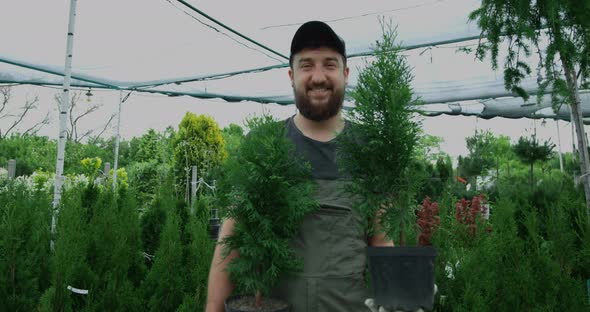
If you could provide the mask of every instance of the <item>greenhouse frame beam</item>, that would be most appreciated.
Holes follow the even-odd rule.
[[[161,90],[139,89],[135,89],[131,88],[125,90],[141,92],[152,93],[156,93],[172,97],[183,96],[189,96],[202,99],[220,99],[224,100],[228,102],[233,102],[250,101],[265,104],[269,104],[290,105],[294,103],[292,100],[277,100],[280,96],[256,97],[242,96],[228,95],[212,93],[188,92],[169,91]]]
[[[286,56],[248,37],[238,32],[230,27],[226,25],[190,4],[183,0],[176,0],[193,11],[206,18],[229,31],[242,38],[268,51],[284,59],[289,60],[289,57]]]
[[[0,62],[24,68],[46,73],[58,76],[65,77],[65,72],[54,69],[48,66],[38,65],[22,61],[18,61],[4,57],[0,56]],[[72,73],[71,78],[78,80],[95,84],[106,88],[113,89],[119,89],[119,86],[109,83],[105,82],[100,79],[95,78],[84,75],[80,75]],[[11,83],[15,81],[11,81]]]
[[[406,51],[422,48],[443,45],[447,44],[458,43],[478,39],[481,37],[478,35],[474,36],[463,37],[452,39],[434,42],[430,42],[418,44],[404,46],[400,46],[400,49]],[[368,56],[373,56],[375,51],[367,51],[365,52],[361,52],[352,54],[348,56],[348,58]]]
[[[194,77],[189,77],[178,79],[173,79],[157,81],[145,82],[128,86],[132,88],[155,87],[163,85],[175,83],[176,84],[193,82],[226,78],[242,74],[246,74],[267,71],[275,69],[285,68],[289,66],[289,64],[283,63],[274,65],[249,69],[237,71],[212,74],[208,75],[202,75]],[[407,51],[422,48],[447,44],[463,42],[481,38],[478,36],[468,36],[448,40],[424,43],[404,46],[401,46],[401,49]],[[346,56],[349,58],[361,57],[374,55],[374,51],[367,51],[365,52],[356,53]]]
[[[172,79],[137,82],[107,81],[103,78],[77,74],[72,73],[72,78],[77,80],[99,85],[105,88],[119,90],[121,89],[143,91],[139,88],[150,88],[170,84],[177,84],[186,83],[209,80],[221,79],[239,75],[266,71],[289,67],[288,63],[279,64],[236,71],[219,73]],[[27,62],[0,56],[0,62],[9,64],[20,67],[63,77],[64,73],[56,69],[43,65],[38,65]],[[433,46],[455,43],[478,39],[480,36],[468,36],[448,40],[424,43],[420,44],[401,46],[401,50],[410,50]],[[374,55],[372,51],[350,54],[348,58],[360,57]],[[50,83],[26,82],[26,84],[41,85],[51,85]],[[2,80],[3,83],[15,83],[16,81]]]
[[[131,88],[138,88],[155,87],[170,84],[177,84],[200,81],[207,80],[211,80],[227,78],[238,75],[243,74],[262,72],[266,71],[280,68],[284,68],[288,66],[288,64],[278,64],[269,66],[242,70],[222,73],[202,75],[190,77],[181,78],[177,79],[159,80],[143,82],[136,84],[132,84],[126,87]]]

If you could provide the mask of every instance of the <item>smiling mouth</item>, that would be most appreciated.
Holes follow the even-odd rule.
[[[329,88],[312,88],[308,89],[308,94],[311,96],[321,96],[319,97],[327,96],[331,91],[331,89]]]

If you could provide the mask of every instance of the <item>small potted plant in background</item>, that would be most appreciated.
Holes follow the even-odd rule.
[[[364,199],[354,206],[367,222],[369,236],[381,231],[402,247],[368,247],[368,257],[375,302],[379,305],[412,312],[418,308],[432,309],[434,301],[434,258],[437,252],[431,247],[405,247],[405,232],[410,224],[414,222],[416,216],[414,197],[420,182],[412,170],[414,150],[419,137],[420,125],[413,116],[412,107],[421,104],[415,97],[410,85],[412,78],[411,71],[399,47],[395,42],[396,36],[395,30],[390,24],[382,23],[383,33],[382,40],[377,42],[374,48],[374,59],[360,71],[357,86],[351,95],[355,103],[355,107],[349,111],[349,118],[352,122],[350,130],[340,137],[341,149],[339,156],[341,167],[351,178],[350,190]],[[380,220],[378,225],[373,221],[376,217]]]
[[[285,124],[274,120],[269,116],[251,118],[245,123],[251,131],[243,140],[239,149],[225,164],[225,186],[230,188],[225,195],[225,216],[235,220],[234,233],[220,242],[224,247],[226,257],[233,250],[237,250],[240,254],[230,262],[227,269],[231,279],[237,290],[246,294],[233,296],[226,300],[226,311],[289,311],[289,304],[267,297],[279,279],[287,274],[299,271],[303,265],[289,245],[296,234],[305,215],[319,206],[313,198],[314,185],[311,179],[311,168],[309,164],[296,157],[293,143],[287,138]]]

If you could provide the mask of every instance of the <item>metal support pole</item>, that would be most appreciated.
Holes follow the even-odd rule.
[[[104,165],[103,173],[103,177],[104,181],[107,181],[108,179],[111,167],[111,164],[108,162],[107,161]]]
[[[8,180],[14,179],[16,174],[16,160],[12,159],[11,159],[9,160],[8,161],[8,177],[7,175]]]
[[[62,98],[60,105],[60,113],[59,117],[60,123],[59,135],[57,153],[56,171],[54,185],[54,190],[53,209],[51,225],[51,231],[52,237],[56,232],[57,219],[62,190],[64,165],[65,149],[67,134],[67,119],[70,103],[69,93],[71,80],[71,75],[75,24],[77,0],[71,0],[70,5],[65,61],[64,77]],[[51,250],[53,250],[53,237],[50,243]]]
[[[121,108],[123,100],[123,91],[120,91],[120,96],[118,108],[117,119],[117,126],[115,144],[115,150],[113,174],[113,192],[116,192],[117,175],[118,163],[119,150],[120,136],[121,113]]]
[[[194,215],[195,209],[195,203],[196,199],[197,183],[197,166],[192,166],[191,188],[191,197],[190,201],[191,213],[193,213]]]
[[[556,123],[557,134],[558,146],[558,150],[560,166],[560,170],[563,174],[564,170],[563,159],[562,152],[560,135],[559,124],[559,119],[555,119]]]
[[[568,105],[568,108],[570,112],[570,122],[571,130],[572,150],[572,160],[574,164],[577,157],[579,158],[579,153],[577,153],[576,146],[575,128],[574,123],[574,118],[573,111],[570,105]],[[579,181],[576,175],[575,170],[572,175],[573,175],[574,179],[574,185],[578,185]]]

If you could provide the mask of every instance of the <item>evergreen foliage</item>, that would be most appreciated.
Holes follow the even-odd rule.
[[[222,240],[226,256],[232,250],[239,250],[240,256],[229,262],[228,269],[231,280],[235,282],[237,288],[252,294],[257,293],[267,296],[280,277],[299,270],[302,264],[288,244],[297,232],[304,216],[318,206],[313,197],[314,188],[311,178],[311,167],[295,156],[295,148],[286,135],[286,128],[283,123],[275,121],[269,116],[251,118],[246,125],[252,130],[243,140],[236,155],[228,159],[225,169],[227,183],[221,183],[232,187],[226,191],[226,202],[229,206],[225,211],[225,216],[235,220],[234,234]]]
[[[0,140],[0,165],[4,166],[9,159],[15,159],[17,163],[16,176],[26,175],[30,175],[34,172],[40,170],[51,172],[55,171],[57,148],[56,140],[50,140],[46,137],[26,135],[13,135]],[[100,139],[94,144],[84,144],[76,142],[68,142],[66,145],[66,152],[64,162],[64,174],[78,174],[83,170],[80,161],[85,158],[92,158],[96,157],[100,158],[105,162],[113,163],[114,139],[104,140]],[[129,154],[130,152],[129,143],[125,141],[120,141],[119,167],[123,167],[133,161]]]
[[[531,186],[534,184],[534,163],[538,161],[546,161],[550,159],[553,153],[555,145],[548,140],[541,144],[538,141],[534,135],[529,139],[525,137],[520,137],[517,143],[513,146],[513,150],[515,154],[519,157],[521,161],[529,165],[530,167],[530,178],[529,182]]]
[[[165,223],[160,241],[160,245],[155,255],[154,263],[143,284],[142,288],[146,304],[145,311],[173,311],[183,302],[183,291],[185,286],[182,273],[178,271],[182,264],[182,249],[180,227],[180,219],[174,208],[169,207]]]
[[[413,160],[410,166],[410,170],[415,180],[420,182],[418,187],[416,187],[415,201],[419,202],[428,197],[437,200],[447,191],[449,183],[453,175],[452,161],[448,155],[445,157],[440,157],[437,159],[435,164],[421,160]]]
[[[410,171],[414,150],[418,141],[419,123],[413,120],[410,107],[420,104],[415,98],[411,85],[412,77],[410,68],[397,43],[395,30],[389,25],[383,24],[383,41],[378,41],[374,47],[375,59],[360,71],[357,86],[351,95],[357,105],[348,113],[353,124],[347,134],[338,136],[342,147],[339,159],[342,170],[352,177],[351,191],[363,197],[362,201],[354,207],[367,219],[376,217],[378,209],[388,207],[381,216],[383,228],[390,238],[403,233],[403,224],[408,222],[411,215],[410,205],[413,198],[412,191],[419,183]]]
[[[133,145],[136,146],[133,156],[133,162],[128,166],[129,178],[129,183],[133,186],[138,204],[141,211],[153,204],[157,197],[158,189],[161,184],[165,182],[165,178],[171,171],[172,167],[171,139],[167,137],[167,133],[157,133],[155,130],[151,129],[139,138],[132,139]],[[171,135],[170,130],[168,135]]]
[[[573,187],[571,179],[563,176],[542,180],[532,191],[525,176],[515,181],[501,179],[498,201],[491,203],[491,216],[489,222],[476,219],[477,235],[469,235],[470,239],[464,239],[465,228],[453,216],[453,197],[448,197],[440,204],[441,226],[434,236],[434,244],[439,251],[436,281],[440,290],[440,295],[445,296],[444,304],[439,300],[437,310],[444,311],[586,311],[590,306],[585,293],[585,281],[589,273],[588,262],[584,255],[588,254],[588,223],[585,219],[582,193]]]
[[[468,156],[464,157],[459,156],[458,162],[459,164],[459,174],[463,177],[467,178],[472,185],[476,185],[477,177],[482,175],[496,163],[496,159],[494,159],[494,144],[495,138],[490,131],[485,131],[481,132],[477,132],[472,136],[466,137],[466,144],[469,152]]]
[[[140,219],[141,238],[144,252],[151,256],[154,255],[159,246],[159,242],[162,230],[166,222],[166,208],[164,207],[166,204],[165,198],[160,195],[156,199],[153,204],[148,207],[141,216]],[[150,260],[146,260],[146,265],[151,266],[153,262]]]
[[[91,211],[82,205],[82,195],[83,189],[73,188],[63,192],[62,199],[60,203],[60,210],[54,247],[54,256],[52,257],[51,268],[52,277],[51,286],[42,297],[41,311],[82,311],[89,308],[89,301],[86,296],[72,293],[66,288],[70,286],[80,289],[89,289],[98,278],[91,268],[87,260],[91,236],[88,230],[88,222],[91,217]]]
[[[129,173],[129,182],[135,192],[136,199],[140,208],[142,211],[153,205],[156,200],[159,185],[163,183],[163,177],[171,172],[171,166],[168,164],[158,162],[154,160],[146,162],[135,162],[128,167]]]
[[[540,215],[534,211],[528,211],[522,221],[518,221],[513,217],[517,206],[508,199],[501,199],[496,205],[492,218],[493,230],[485,235],[478,235],[475,242],[467,249],[450,248],[444,251],[448,256],[450,250],[459,251],[456,264],[453,270],[453,278],[448,278],[444,269],[436,278],[447,299],[443,311],[584,311],[590,308],[585,293],[584,277],[573,270],[578,269],[579,246],[575,241],[576,234],[569,223],[567,215],[571,210],[563,206],[555,207],[547,221],[551,234],[543,234],[540,230]],[[520,226],[525,228],[526,234],[523,238],[517,234]],[[576,208],[583,214],[583,205]]]
[[[66,191],[60,205],[60,213],[55,244],[55,253],[52,264],[52,288],[47,291],[42,301],[44,311],[113,311],[117,310],[138,311],[141,305],[141,296],[136,290],[145,274],[140,252],[139,226],[136,205],[125,187],[120,187],[116,197],[110,186],[102,187],[90,184],[84,188],[73,188]],[[68,290],[68,286],[89,291],[87,295],[74,293]]]
[[[238,150],[240,144],[244,137],[244,132],[243,128],[238,125],[232,123],[228,126],[222,129],[222,135],[225,141],[225,147],[229,154],[230,154]]]
[[[485,42],[480,41],[476,54],[481,59],[485,58],[487,52],[491,52],[492,68],[497,69],[499,51],[502,44],[507,43],[507,53],[504,63],[504,73],[505,87],[527,100],[529,96],[521,86],[522,80],[532,72],[525,60],[535,51],[539,58],[539,65],[537,69],[537,79],[540,89],[537,95],[538,103],[549,87],[553,109],[558,110],[563,104],[570,105],[579,148],[581,173],[586,175],[590,168],[585,132],[582,121],[579,90],[590,87],[588,80],[590,73],[590,1],[563,0],[516,0],[512,1],[500,0],[483,0],[480,7],[469,15],[469,20],[476,20],[481,30],[481,38],[487,38]],[[586,201],[587,217],[590,221],[590,179],[583,179]]]
[[[119,196],[115,197],[110,187],[100,194],[96,203],[89,208],[94,212],[89,224],[89,228],[91,232],[91,237],[88,254],[88,262],[95,274],[99,277],[91,289],[92,309],[96,311],[118,310],[131,311],[140,311],[141,297],[137,290],[144,275],[143,261],[139,252],[141,245],[139,234],[139,225],[136,205],[131,195],[122,190],[118,192]]]
[[[188,201],[189,191],[189,186],[192,166],[197,166],[199,176],[206,175],[211,168],[214,168],[222,162],[227,156],[227,152],[224,147],[225,143],[218,125],[212,118],[204,115],[197,115],[187,112],[179,125],[179,129],[173,140],[174,170],[178,186],[177,190],[184,194],[185,201]]]
[[[49,243],[50,239],[49,228],[51,205],[48,194],[38,191],[30,193],[25,186],[14,183],[9,183],[4,189],[0,189],[0,242],[0,311],[34,311],[42,294],[49,286]]]
[[[41,168],[46,170],[50,170],[54,171],[55,165],[55,156],[57,153],[57,148],[55,142],[51,141],[46,137],[27,135],[22,136],[16,135],[12,135],[9,137],[5,137],[0,140],[0,166],[5,166],[9,159],[15,159],[17,164],[16,171],[16,176],[26,175],[30,175],[36,170]]]
[[[145,302],[144,309],[152,311],[173,311],[177,310],[186,311],[199,311],[204,310],[206,299],[206,291],[207,279],[214,246],[208,235],[208,216],[191,214],[186,204],[182,201],[175,201],[172,195],[172,179],[167,177],[167,182],[160,187],[159,194],[155,204],[142,217],[142,237],[146,251],[154,256],[150,263],[151,268],[141,288]]]
[[[545,76],[541,85],[543,90],[551,84],[553,88],[552,94],[556,97],[565,95],[570,98],[572,89],[563,78],[562,68],[555,66],[557,56],[562,61],[563,67],[578,68],[580,77],[583,81],[588,78],[590,66],[590,2],[582,1],[544,0],[539,1],[523,0],[512,1],[498,0],[483,0],[480,8],[472,12],[469,16],[470,20],[476,20],[482,31],[482,38],[487,38],[487,43],[480,43],[477,50],[478,58],[484,58],[489,50],[494,70],[498,67],[498,55],[502,42],[509,42],[508,53],[504,62],[504,72],[506,88],[513,91],[523,98],[528,99],[528,95],[520,86],[522,79],[531,73],[531,68],[525,62],[525,58],[536,51],[541,57],[541,66],[545,71]],[[544,37],[548,38],[544,52],[540,47]],[[561,104],[556,100],[555,105]]]
[[[186,224],[183,228],[182,237],[186,239],[183,240],[183,256],[182,271],[184,271],[185,284],[183,304],[178,308],[185,307],[187,311],[204,311],[207,297],[207,288],[208,276],[214,249],[214,243],[210,238],[208,229],[209,221],[209,208],[207,204],[200,207],[206,209],[207,214],[197,212],[196,214],[186,214]],[[206,201],[201,198],[200,201]]]

